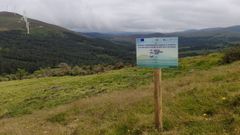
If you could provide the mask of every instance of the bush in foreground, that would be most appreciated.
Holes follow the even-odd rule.
[[[235,47],[233,47],[231,48],[226,50],[224,54],[223,61],[222,60],[223,64],[228,64],[233,62],[236,61],[240,60],[240,45],[239,45]]]

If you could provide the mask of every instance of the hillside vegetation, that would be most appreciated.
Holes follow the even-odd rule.
[[[66,63],[72,66],[79,65],[111,64],[114,64],[120,61],[126,63],[131,63],[134,59],[134,46],[130,46],[126,45],[118,44],[105,40],[101,39],[93,39],[85,37],[79,34],[69,30],[53,25],[42,22],[37,20],[29,19],[30,25],[30,35],[26,34],[25,26],[22,16],[14,13],[4,12],[0,12],[0,75],[3,74],[15,73],[18,68],[24,69],[31,73],[41,68],[54,67],[61,63]]]
[[[154,130],[153,117],[153,106],[152,69],[126,68],[96,75],[77,77],[55,77],[17,81],[0,82],[0,135],[40,135],[44,134],[53,135],[65,135],[114,134],[124,135],[129,134],[133,135],[148,134],[159,134]],[[163,79],[164,109],[164,132],[161,134],[184,134],[210,135],[229,134],[240,134],[240,61],[225,65],[219,65],[222,58],[222,54],[212,54],[210,55],[181,59],[181,66],[177,69],[172,69],[164,70]]]

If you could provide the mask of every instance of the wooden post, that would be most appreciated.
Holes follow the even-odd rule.
[[[162,97],[161,82],[161,78],[162,72],[161,74],[161,69],[155,69],[154,74],[154,94],[155,110],[155,126],[157,130],[161,131],[163,130],[163,126],[162,111]]]

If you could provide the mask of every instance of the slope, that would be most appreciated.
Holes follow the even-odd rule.
[[[67,134],[71,135],[86,134],[157,134],[152,123],[153,107],[152,94],[151,77],[152,70],[148,69],[129,68],[101,74],[82,77],[61,77],[5,82],[0,82],[1,108],[0,134],[40,134],[47,134],[52,135]],[[217,65],[221,58],[221,54],[212,54],[207,56],[200,56],[192,58],[185,58],[181,60],[182,66],[178,69],[164,70],[164,130],[163,134],[207,134],[216,135],[224,133],[227,134],[240,134],[239,100],[240,88],[240,63],[238,62],[228,65]]]
[[[95,39],[87,38],[79,34],[58,26],[53,25],[32,19],[29,19],[30,25],[30,35],[26,35],[25,25],[20,15],[14,13],[4,12],[0,12],[0,74],[7,73],[14,73],[18,67],[19,68],[26,69],[27,71],[32,72],[39,68],[52,67],[57,65],[62,62],[67,63],[71,65],[81,65],[104,64],[114,64],[120,61],[128,63],[132,62],[134,58],[134,52],[133,54],[134,47],[120,44],[115,44],[109,41],[101,39]]]

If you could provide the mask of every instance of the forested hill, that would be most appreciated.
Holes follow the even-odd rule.
[[[32,72],[40,68],[51,67],[58,65],[60,63],[66,63],[70,65],[82,65],[105,64],[114,64],[120,61],[127,63],[132,63],[134,56],[134,46],[123,45],[119,44],[115,44],[109,41],[102,39],[93,39],[85,37],[79,34],[63,28],[32,19],[29,19],[30,25],[30,34],[28,35],[26,34],[25,23],[23,20],[21,15],[13,13],[5,12],[0,12],[0,74],[7,73],[14,73],[18,68],[25,69],[29,72]]]

